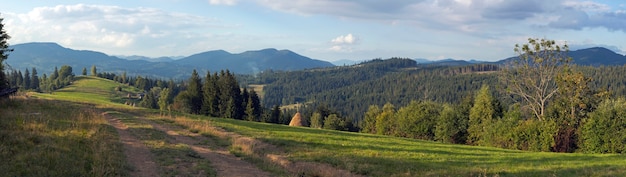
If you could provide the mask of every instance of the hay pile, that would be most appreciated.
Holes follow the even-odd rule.
[[[289,124],[289,126],[305,126],[301,114],[298,111],[292,118]]]

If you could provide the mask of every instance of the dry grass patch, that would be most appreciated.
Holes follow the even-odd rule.
[[[128,167],[124,159],[123,150],[114,128],[107,124],[105,119],[98,111],[91,107],[67,102],[33,99],[28,99],[24,95],[0,102],[0,159],[4,159],[0,166],[0,170],[3,176],[128,176]]]

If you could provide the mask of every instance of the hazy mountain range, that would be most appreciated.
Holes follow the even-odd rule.
[[[167,78],[185,78],[190,75],[192,69],[196,69],[201,73],[205,73],[208,71],[214,72],[227,69],[238,74],[251,74],[266,70],[281,70],[285,71],[315,68],[330,67],[335,65],[328,62],[309,58],[295,53],[288,50],[267,49],[255,51],[250,51],[234,54],[222,50],[208,51],[177,59],[169,57],[153,58],[138,56],[122,56],[122,58],[114,56],[110,56],[100,52],[85,50],[75,50],[63,47],[55,43],[26,43],[10,46],[15,50],[10,55],[7,62],[11,68],[19,70],[29,69],[34,67],[38,69],[39,73],[51,73],[55,66],[70,65],[74,69],[74,73],[79,73],[82,68],[90,69],[93,64],[101,71],[116,73],[121,73],[125,71],[130,75],[140,75],[152,77]]]
[[[25,43],[11,46],[14,50],[6,61],[10,68],[20,70],[29,69],[34,67],[38,69],[39,73],[51,73],[55,66],[69,65],[73,67],[75,73],[80,73],[83,67],[89,69],[93,64],[101,71],[116,73],[126,72],[130,75],[140,75],[152,77],[184,79],[190,75],[192,69],[197,69],[199,73],[213,72],[226,69],[238,74],[252,74],[267,70],[276,70],[287,71],[357,64],[363,61],[339,60],[332,63],[303,56],[288,50],[266,49],[233,54],[223,50],[216,50],[204,52],[184,57],[165,57],[153,58],[141,56],[111,56],[97,51],[81,50],[76,50],[63,47],[55,43]],[[608,49],[600,47],[592,47],[568,52],[575,64],[596,66],[603,65],[626,65],[626,56],[614,52]],[[453,66],[468,65],[478,63],[502,63],[515,57],[511,57],[495,62],[488,62],[477,60],[461,60],[449,59],[434,61],[426,59],[413,59],[420,64]]]

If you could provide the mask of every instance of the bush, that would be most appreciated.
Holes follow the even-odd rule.
[[[605,101],[598,106],[597,110],[590,114],[588,119],[584,121],[581,129],[580,142],[581,150],[585,152],[602,153],[619,153],[626,152],[625,143],[626,145],[626,100],[622,99],[610,100]]]
[[[518,149],[522,150],[537,151],[550,151],[555,144],[554,137],[557,132],[558,128],[555,122],[548,120],[541,121],[533,119],[529,119],[521,122],[514,130],[515,132],[514,141]]]

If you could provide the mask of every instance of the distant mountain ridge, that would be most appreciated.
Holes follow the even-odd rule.
[[[6,62],[14,69],[19,70],[29,69],[35,67],[42,74],[48,74],[52,72],[55,66],[69,65],[73,67],[75,73],[79,73],[82,68],[90,69],[92,65],[96,65],[99,71],[115,73],[119,73],[126,72],[130,75],[140,75],[150,77],[166,78],[185,79],[191,74],[191,69],[196,69],[200,72],[205,72],[209,71],[214,72],[227,69],[237,74],[251,74],[266,70],[276,70],[287,71],[314,68],[328,67],[335,66],[328,62],[313,59],[300,55],[288,50],[267,49],[256,51],[249,51],[237,54],[232,54],[222,50],[205,52],[196,54],[176,60],[169,58],[158,58],[154,59],[140,56],[127,56],[123,59],[119,57],[111,56],[100,52],[85,50],[76,50],[64,47],[56,43],[42,42],[35,42],[9,46],[15,50],[9,54],[9,58]]]
[[[196,69],[200,72],[214,72],[227,69],[238,74],[252,74],[267,70],[288,71],[316,68],[333,67],[332,63],[303,56],[288,50],[265,49],[234,54],[223,50],[216,50],[199,53],[178,59],[168,57],[152,58],[140,56],[112,56],[96,51],[68,49],[56,43],[37,42],[33,43],[27,43],[10,46],[15,51],[10,53],[7,63],[12,69],[21,70],[33,68],[37,68],[40,74],[49,74],[56,66],[69,65],[73,67],[75,73],[79,73],[82,68],[89,68],[95,64],[100,71],[118,73],[126,72],[130,75],[140,75],[149,77],[185,79],[190,75],[192,69]],[[574,64],[595,66],[606,65],[626,65],[626,56],[614,52],[602,47],[594,47],[569,52]],[[516,57],[512,57],[495,62],[487,62],[476,60],[467,61],[450,59],[435,61],[424,59],[413,59],[416,63],[428,65],[451,66],[461,66],[479,63],[488,63],[501,64]],[[343,65],[350,65],[347,60],[342,60]]]

